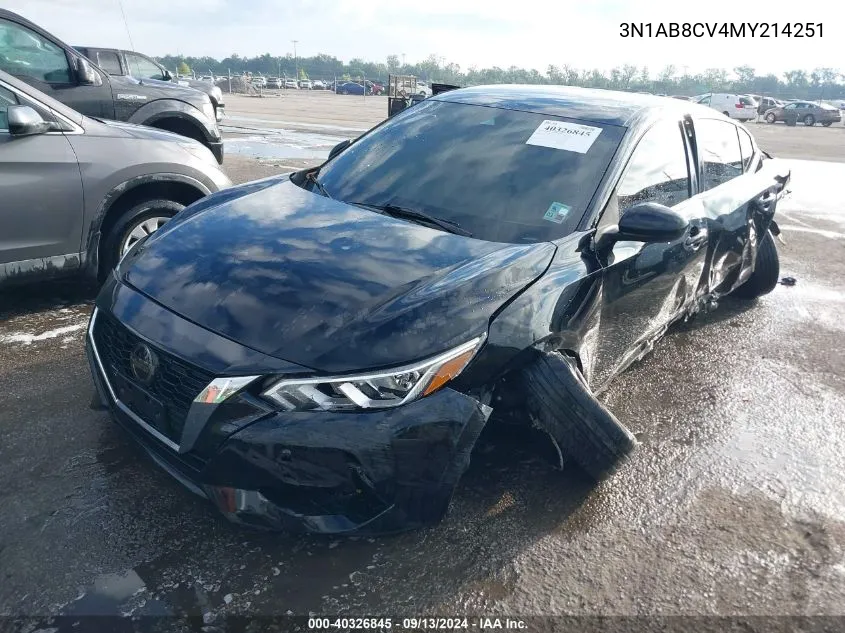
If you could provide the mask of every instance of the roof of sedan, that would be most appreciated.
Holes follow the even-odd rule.
[[[682,113],[715,115],[715,111],[707,107],[663,96],[598,89],[548,85],[488,85],[455,90],[435,95],[433,99],[452,102],[519,110],[621,126],[628,126],[634,117],[648,110],[664,109]]]

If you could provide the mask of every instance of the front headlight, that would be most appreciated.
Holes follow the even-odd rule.
[[[222,101],[222,91],[220,87],[216,86],[214,86],[211,90],[211,94],[215,100],[219,103]]]
[[[305,411],[312,410],[339,411],[396,407],[433,393],[460,374],[477,352],[484,340],[484,336],[479,336],[469,342],[421,363],[385,371],[358,375],[339,377],[295,379],[283,379],[265,391],[263,395],[287,411]]]

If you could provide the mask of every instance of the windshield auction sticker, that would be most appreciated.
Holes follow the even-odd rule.
[[[601,132],[601,128],[553,120],[544,120],[528,139],[525,144],[546,147],[576,152],[583,154],[587,152]]]

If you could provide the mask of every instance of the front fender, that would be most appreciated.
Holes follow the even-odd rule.
[[[145,174],[131,178],[113,187],[102,199],[89,225],[87,244],[83,256],[82,266],[87,276],[96,277],[99,264],[98,256],[102,224],[113,203],[125,193],[139,186],[153,182],[177,182],[194,187],[205,196],[214,192],[204,183],[187,175],[172,173],[158,173],[156,174]]]
[[[134,112],[127,122],[155,127],[155,122],[166,119],[181,119],[194,125],[201,131],[206,142],[213,143],[219,142],[221,138],[220,131],[215,122],[210,120],[203,112],[194,106],[185,102],[173,99],[160,99],[146,103]]]

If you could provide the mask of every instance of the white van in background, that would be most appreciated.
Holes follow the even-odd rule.
[[[711,93],[697,97],[697,103],[708,106],[722,113],[731,118],[744,121],[755,119],[757,115],[758,103],[751,97],[747,95],[743,95],[722,93]]]

